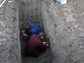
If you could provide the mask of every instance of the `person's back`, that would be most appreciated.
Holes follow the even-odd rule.
[[[40,32],[43,32],[42,29],[38,25],[35,24],[29,23],[25,27],[24,30],[22,32],[23,33],[23,36],[26,36],[26,37],[30,38],[31,36],[35,34],[38,35]],[[26,32],[26,31],[28,31]],[[29,32],[27,33],[27,32]]]
[[[33,35],[29,40],[26,47],[26,54],[30,56],[39,56],[40,53],[46,49],[47,45],[42,43],[44,42],[40,39],[43,39],[43,37],[39,35]]]
[[[32,35],[35,34],[37,34],[38,36],[39,32],[43,32],[41,28],[37,25],[32,23],[29,23],[27,24],[31,26],[31,30],[30,31]]]

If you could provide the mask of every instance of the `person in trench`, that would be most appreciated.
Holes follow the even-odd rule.
[[[31,37],[27,43],[25,50],[26,55],[29,56],[38,57],[39,56],[41,52],[45,51],[48,46],[49,46],[47,42],[45,42],[42,40],[44,37],[44,36],[43,32],[41,32],[37,35],[35,34],[31,36]]]
[[[32,23],[28,23],[24,28],[23,32],[22,30],[22,35],[25,37],[29,38],[34,34],[38,35],[40,32],[43,32],[41,28],[37,25]]]

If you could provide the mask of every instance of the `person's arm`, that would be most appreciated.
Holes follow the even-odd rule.
[[[22,33],[25,33],[25,30],[22,30]]]
[[[34,34],[33,30],[30,35],[27,35],[28,39],[29,38],[33,35],[34,35]]]
[[[28,38],[32,37],[30,36],[32,35],[27,35]]]
[[[39,44],[39,48],[43,51],[45,51],[47,47],[45,43],[44,45],[43,42],[40,42]]]
[[[30,38],[32,35],[23,34],[23,36]]]
[[[31,35],[26,35],[28,34],[23,33],[23,36],[30,38],[34,33],[35,32],[31,32]]]

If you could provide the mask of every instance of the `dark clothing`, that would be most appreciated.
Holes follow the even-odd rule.
[[[35,33],[29,40],[26,47],[26,54],[30,56],[39,56],[39,55],[41,52],[46,50],[46,45],[43,45],[43,41],[41,40],[39,35],[35,35]]]
[[[27,35],[28,39],[29,38],[34,34],[38,35],[40,32],[43,32],[41,28],[37,25],[35,24],[29,23],[27,24],[31,26],[30,35]]]
[[[25,30],[25,34],[30,35],[32,34],[27,30]]]

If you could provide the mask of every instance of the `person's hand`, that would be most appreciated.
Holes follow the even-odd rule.
[[[43,40],[43,44],[45,44],[49,42],[44,42]]]
[[[25,30],[23,30],[22,33],[25,33]]]
[[[47,48],[49,45],[50,44],[46,44]]]
[[[27,36],[27,34],[23,34],[23,36]]]

